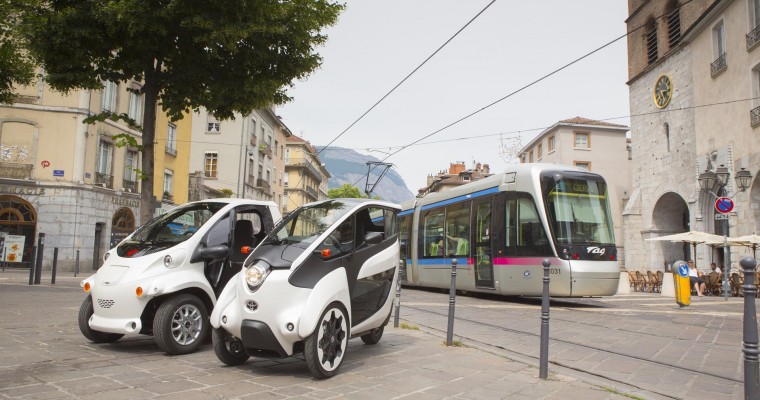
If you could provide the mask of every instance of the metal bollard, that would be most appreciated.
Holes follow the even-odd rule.
[[[51,284],[55,285],[56,275],[57,264],[58,252],[58,247],[54,248],[53,260],[52,269],[52,273]]]
[[[744,381],[745,399],[760,399],[760,365],[759,360],[760,352],[758,344],[758,332],[755,302],[757,289],[754,283],[756,264],[756,260],[750,257],[744,257],[740,262],[745,277],[743,286],[744,300],[743,333],[744,375]]]
[[[404,261],[399,259],[399,276],[397,280],[396,291],[396,301],[394,315],[394,328],[399,328],[400,308],[401,283],[402,269],[404,265]]]
[[[542,264],[543,266],[543,286],[542,301],[541,320],[540,343],[540,358],[539,379],[547,379],[548,375],[548,358],[549,336],[549,284],[550,280],[549,276],[551,263],[548,259],[544,259]]]
[[[35,261],[36,259],[36,246],[32,246],[32,249],[30,257],[30,266],[29,281],[29,285],[33,285],[35,279],[34,275],[36,263]]]
[[[451,347],[453,340],[453,336],[454,314],[456,298],[456,267],[458,262],[456,258],[452,258],[451,263],[451,284],[450,291],[449,310],[448,319],[447,336],[446,345]]]
[[[75,272],[74,277],[78,277],[77,276],[79,272],[79,250],[76,250],[75,267]]]
[[[42,269],[42,261],[43,257],[44,247],[45,233],[39,233],[37,250],[37,254],[35,268],[35,276],[34,283],[38,285],[41,283]]]

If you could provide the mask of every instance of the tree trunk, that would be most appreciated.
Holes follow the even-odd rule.
[[[155,141],[158,89],[155,82],[155,74],[150,71],[146,71],[144,88],[144,116],[142,138],[143,153],[141,165],[143,177],[141,180],[141,225],[143,225],[153,218],[158,202],[154,195],[154,183],[155,175],[154,166],[155,162],[154,149]]]

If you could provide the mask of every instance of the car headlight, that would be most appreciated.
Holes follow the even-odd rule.
[[[245,268],[245,276],[246,282],[251,290],[255,290],[263,283],[267,276],[270,270],[269,264],[260,260]]]

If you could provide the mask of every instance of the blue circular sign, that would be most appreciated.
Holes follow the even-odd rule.
[[[688,267],[686,264],[680,264],[678,267],[678,274],[682,277],[688,277],[689,274]]]
[[[723,213],[728,213],[732,211],[734,207],[734,201],[727,197],[721,197],[716,200],[715,204],[715,208],[718,212]]]

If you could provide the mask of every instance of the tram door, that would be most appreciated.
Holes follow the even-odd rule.
[[[491,237],[492,233],[491,220],[491,198],[487,198],[475,202],[474,207],[473,220],[473,254],[475,265],[475,283],[476,287],[489,288],[494,288],[494,281],[493,264],[491,250]]]

